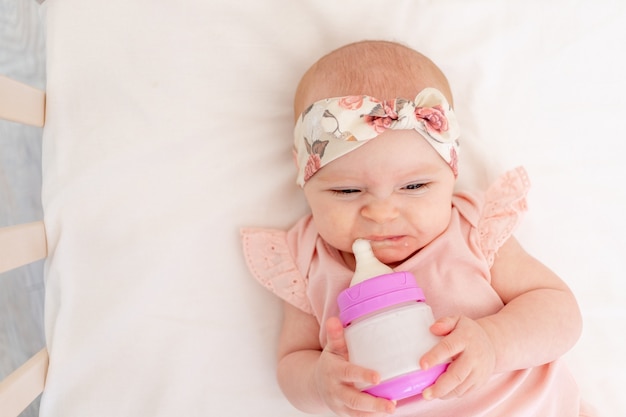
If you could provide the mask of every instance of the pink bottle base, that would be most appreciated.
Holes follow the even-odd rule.
[[[391,400],[399,400],[420,394],[429,386],[433,384],[442,373],[446,370],[448,363],[444,363],[433,367],[425,371],[418,371],[397,377],[372,387],[366,389],[363,391],[375,396]]]

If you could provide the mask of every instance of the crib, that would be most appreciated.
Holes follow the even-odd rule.
[[[16,417],[42,393],[40,417],[103,416],[302,415],[284,399],[274,379],[276,341],[280,322],[280,302],[248,276],[241,254],[238,229],[245,226],[288,227],[307,210],[294,180],[291,156],[291,97],[301,73],[319,56],[340,45],[361,39],[378,38],[405,42],[434,59],[449,77],[463,134],[460,187],[485,188],[502,170],[525,165],[532,182],[528,213],[516,235],[523,245],[565,279],[579,299],[586,327],[579,342],[566,356],[586,400],[604,417],[626,416],[626,401],[619,388],[626,386],[626,308],[622,300],[626,262],[626,192],[618,180],[624,178],[620,122],[626,110],[626,63],[618,59],[626,42],[626,6],[616,1],[546,2],[511,1],[401,0],[392,4],[359,0],[247,1],[243,2],[188,0],[178,2],[46,0],[40,10],[46,25],[47,83],[46,92],[0,75],[0,119],[43,128],[43,219],[0,229],[0,273],[43,259],[46,288],[45,315],[46,347],[0,382],[0,417]]]

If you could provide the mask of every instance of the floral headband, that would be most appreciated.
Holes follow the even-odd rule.
[[[386,101],[382,101],[369,96],[350,96],[326,99],[316,102],[307,108],[298,119],[294,132],[294,151],[298,168],[297,184],[302,187],[323,166],[359,147],[388,129],[401,130],[417,130],[450,166],[456,178],[458,173],[457,164],[458,139],[460,132],[454,112],[444,96],[438,89],[426,88],[419,93],[413,101],[402,98]]]

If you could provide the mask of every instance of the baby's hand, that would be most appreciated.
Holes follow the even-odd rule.
[[[446,336],[420,359],[420,366],[424,369],[452,360],[446,371],[438,379],[435,384],[425,390],[422,394],[425,399],[460,397],[472,390],[480,387],[488,380],[495,370],[496,360],[496,354],[494,346],[489,336],[478,322],[463,316],[440,318],[431,327],[431,331],[437,336]]]
[[[338,416],[362,417],[369,416],[373,417],[389,415],[395,411],[395,405],[392,401],[375,397],[361,391],[354,386],[355,383],[376,384],[380,382],[378,373],[352,364],[348,360],[348,353],[342,326],[338,318],[331,318],[326,322],[327,337],[328,341],[321,355],[316,368],[315,377],[316,388],[320,396],[329,408]]]

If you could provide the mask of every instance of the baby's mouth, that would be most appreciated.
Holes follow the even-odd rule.
[[[404,235],[391,235],[387,236],[375,236],[366,238],[370,241],[373,248],[377,247],[394,246],[400,245],[403,246],[408,246],[408,241]]]

